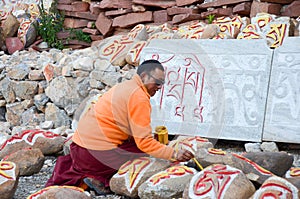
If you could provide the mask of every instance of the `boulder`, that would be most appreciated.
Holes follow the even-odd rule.
[[[227,165],[217,164],[208,167],[203,170],[192,177],[191,181],[187,185],[184,191],[183,196],[184,199],[199,198],[224,198],[229,199],[244,198],[248,198],[255,192],[255,188],[253,184],[249,181],[244,173],[240,170],[233,167]]]
[[[183,192],[186,185],[190,180],[197,172],[195,169],[187,167],[187,166],[180,165],[176,165],[171,167],[152,176],[138,188],[138,194],[140,198],[146,198],[144,199],[151,198],[162,199],[177,198],[181,198]]]
[[[169,167],[170,165],[169,161],[161,160],[148,157],[142,157],[127,162],[122,165],[119,169],[118,173],[113,176],[110,181],[110,189],[114,192],[118,194],[125,195],[132,198],[138,198],[138,189],[141,184],[145,182],[148,178],[157,173]]]
[[[28,199],[32,199],[36,198],[43,199],[62,199],[66,198],[83,199],[90,199],[92,198],[90,194],[86,192],[82,189],[78,187],[72,186],[51,186],[40,190],[28,196]]]
[[[29,176],[39,172],[41,169],[44,163],[45,158],[43,154],[40,149],[36,148],[35,149],[27,148],[28,149],[23,149],[13,153],[3,158],[3,160],[8,161],[14,162],[18,167],[20,172],[19,175],[22,176]]]
[[[6,161],[1,161],[0,164],[0,170],[2,174],[1,176],[0,174],[0,191],[1,199],[12,199],[14,195],[17,188],[18,183],[19,179],[19,170],[16,164],[12,162]]]

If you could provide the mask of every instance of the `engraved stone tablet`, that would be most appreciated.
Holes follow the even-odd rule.
[[[261,141],[268,86],[272,53],[263,40],[153,40],[149,44],[141,53],[141,61],[151,59],[157,59],[165,66],[166,82],[161,90],[151,99],[152,109],[152,127],[163,125],[167,127],[170,134],[176,134],[195,135],[213,138],[254,141]]]

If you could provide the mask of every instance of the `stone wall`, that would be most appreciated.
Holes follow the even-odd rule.
[[[141,23],[151,25],[151,24],[160,25],[166,23],[175,29],[187,22],[198,22],[219,24],[220,29],[228,29],[230,38],[236,38],[239,33],[232,26],[230,31],[226,26],[220,24],[227,23],[227,18],[239,17],[249,21],[247,24],[259,13],[267,13],[272,14],[278,17],[282,16],[291,17],[290,28],[294,28],[299,29],[300,1],[286,0],[267,0],[261,1],[239,0],[221,0],[213,1],[191,0],[171,0],[165,1],[153,0],[114,0],[92,1],[62,0],[58,0],[57,9],[64,13],[65,17],[64,25],[66,29],[70,28],[79,29],[88,34],[94,42],[112,35],[122,34],[126,34],[136,25]],[[11,54],[17,50],[21,50],[31,46],[36,38],[36,33],[32,30],[34,21],[38,15],[38,10],[37,5],[39,1],[26,3],[19,2],[15,4],[4,1],[0,3],[4,5],[0,11],[1,15],[1,25],[3,29],[10,30],[10,34],[3,30],[3,35],[0,28],[0,48]],[[89,43],[71,40],[69,40],[64,44],[68,47],[74,49],[89,47]],[[63,31],[56,35],[61,39],[66,40],[70,36],[69,31]],[[247,34],[253,30],[253,26],[245,27],[238,27],[239,31],[242,32],[244,28]],[[300,31],[289,30],[289,36],[298,36]],[[30,15],[29,19],[20,16],[20,9]],[[19,18],[11,20],[5,22],[13,9],[13,16]],[[216,38],[220,39],[229,38],[225,34],[220,34]],[[14,20],[15,28],[5,26]],[[46,7],[49,6],[51,1],[44,1]],[[249,36],[260,38],[255,34]],[[16,33],[15,29],[19,30],[17,36]],[[35,49],[42,50],[39,46]],[[275,27],[279,29],[284,27]],[[233,23],[241,23],[237,21]]]

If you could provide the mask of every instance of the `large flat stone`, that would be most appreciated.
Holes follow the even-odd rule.
[[[124,28],[133,26],[140,23],[147,22],[152,22],[153,20],[153,13],[150,11],[145,11],[147,12],[135,13],[131,13],[124,15],[118,16],[120,17],[116,17],[113,19],[113,23],[112,26],[115,27],[119,27]]]
[[[251,0],[218,0],[216,1],[209,2],[207,3],[203,3],[198,6],[198,7],[202,9],[203,8],[218,7],[226,5],[237,4],[242,2],[246,2]]]
[[[263,139],[268,140],[283,142],[300,143],[300,92],[299,88],[300,82],[300,37],[289,37],[284,40],[284,44],[276,49],[275,48],[270,81],[270,87],[268,96],[266,116]]]
[[[156,58],[161,61],[166,69],[166,82],[163,88],[151,99],[152,108],[152,126],[165,125],[168,129],[170,134],[175,134],[198,135],[206,137],[238,140],[257,141],[261,141],[267,95],[270,71],[272,52],[267,46],[264,40],[152,40],[148,46],[142,52],[141,57],[141,61],[145,59]]]

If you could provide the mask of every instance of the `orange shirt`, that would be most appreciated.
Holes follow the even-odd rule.
[[[154,139],[152,135],[152,130],[150,125],[151,121],[151,113],[150,96],[147,91],[138,75],[134,75],[132,79],[116,85],[98,99],[96,103],[91,105],[91,108],[83,115],[79,121],[77,129],[72,138],[75,143],[84,148],[95,150],[108,150],[116,148],[131,136],[133,136],[137,146],[140,150],[157,158],[170,159],[174,151],[171,147],[162,144]]]

